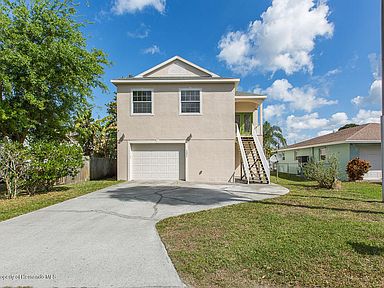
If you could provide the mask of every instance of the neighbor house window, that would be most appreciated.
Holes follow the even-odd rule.
[[[152,91],[150,90],[133,90],[132,93],[132,113],[135,114],[152,114]]]
[[[297,156],[296,159],[300,164],[304,164],[309,162],[309,156]]]
[[[183,113],[189,114],[200,114],[201,112],[201,91],[199,90],[193,90],[187,89],[189,90],[180,90],[180,111],[183,115]]]
[[[320,158],[319,156],[320,160],[326,160],[326,148],[322,148],[319,150]]]

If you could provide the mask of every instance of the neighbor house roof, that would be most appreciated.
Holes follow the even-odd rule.
[[[280,151],[294,150],[297,149],[328,145],[346,143],[381,143],[381,129],[380,124],[376,123],[367,123],[369,124],[358,125],[360,126],[345,129],[335,132],[321,136],[317,137],[288,146],[282,149],[278,149]]]

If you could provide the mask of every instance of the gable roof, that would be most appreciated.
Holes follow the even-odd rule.
[[[139,78],[144,77],[152,72],[153,72],[160,69],[173,62],[177,61],[177,60],[186,64],[198,70],[207,74],[211,77],[220,77],[220,76],[216,74],[189,61],[179,56],[175,56],[171,58],[147,70],[135,76],[135,77]]]
[[[360,126],[345,129],[332,133],[317,137],[288,146],[278,150],[281,151],[294,150],[296,149],[327,145],[346,143],[381,143],[381,128],[379,123],[367,123],[369,124],[358,125]]]
[[[234,83],[236,88],[241,79],[238,78],[225,78],[218,75],[205,69],[179,56],[175,56],[139,74],[133,77],[132,76],[115,79],[112,79],[110,82],[116,85],[121,84],[132,84],[155,83],[224,83]],[[197,73],[188,73],[185,75],[165,75],[168,73],[162,74],[163,73],[155,74],[163,69],[167,69],[167,65],[172,65],[172,63],[175,65],[182,64],[186,70],[194,71]]]

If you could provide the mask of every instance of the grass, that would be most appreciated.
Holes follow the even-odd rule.
[[[264,201],[240,204],[181,216],[164,220],[157,225],[160,235],[177,270],[185,282],[195,287],[280,287],[284,286],[305,287],[384,287],[384,205],[380,201],[381,185],[372,183],[342,183],[342,190],[332,191],[316,188],[315,183],[296,178],[292,179],[279,179],[279,184],[289,188],[291,192],[284,196]]]
[[[4,199],[4,197],[0,198],[0,221],[2,221],[36,210],[73,198],[119,183],[119,181],[111,180],[101,180],[99,181],[89,181],[76,184],[64,185],[54,187],[52,191],[47,193],[37,194],[32,196],[22,195],[15,199]]]

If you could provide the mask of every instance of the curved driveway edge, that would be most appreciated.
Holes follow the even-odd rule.
[[[262,200],[279,196],[288,193],[288,189],[274,184],[269,185],[253,184],[200,184],[184,182],[128,182],[110,187],[20,216],[0,223],[0,242],[3,246],[0,252],[0,286],[67,287],[184,287],[162,243],[155,227],[158,221],[168,217],[249,201]]]

